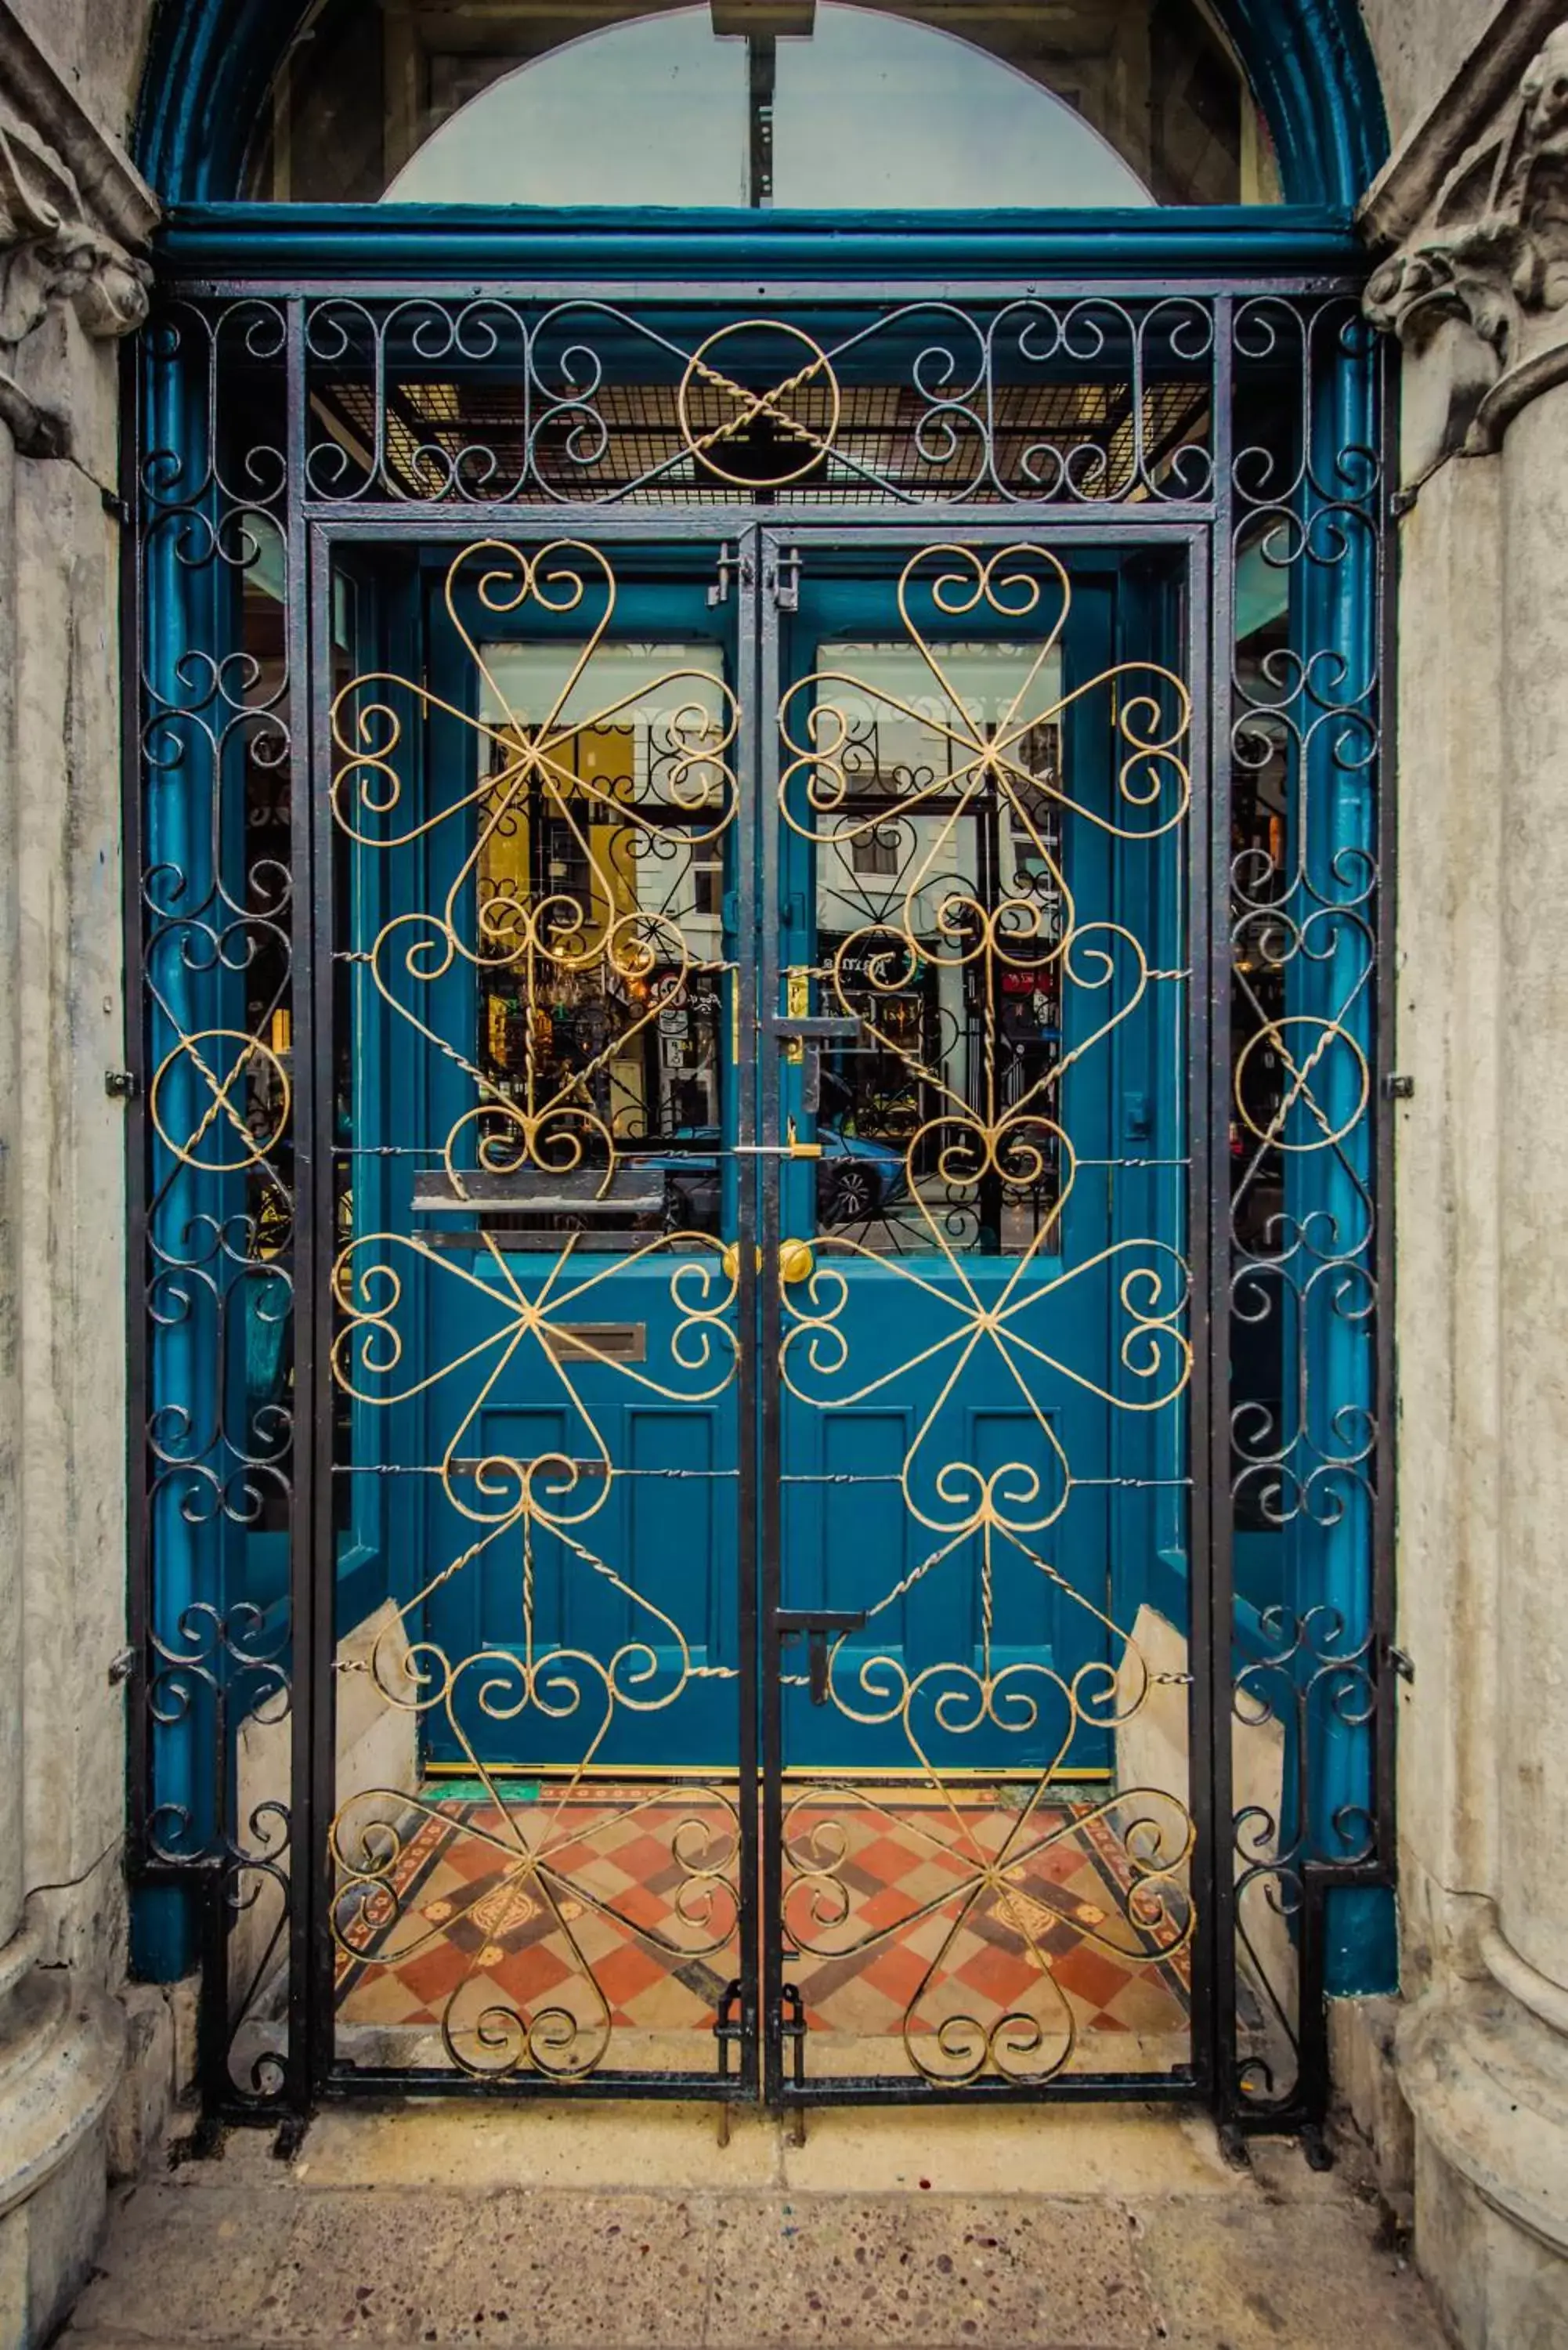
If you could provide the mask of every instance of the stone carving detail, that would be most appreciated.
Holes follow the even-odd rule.
[[[74,176],[52,151],[22,126],[0,124],[0,413],[24,455],[59,456],[69,449],[69,421],[60,411],[41,405],[19,382],[13,369],[17,349],[52,311],[71,303],[87,333],[96,338],[115,338],[134,330],[146,317],[151,274],[148,265],[88,221]]]
[[[1494,446],[1510,417],[1529,399],[1568,372],[1568,24],[1554,31],[1524,74],[1515,99],[1500,121],[1469,149],[1444,183],[1425,223],[1372,277],[1366,296],[1368,317],[1419,356],[1443,346],[1449,365],[1447,411],[1429,431],[1431,463],[1463,448],[1472,453]]]

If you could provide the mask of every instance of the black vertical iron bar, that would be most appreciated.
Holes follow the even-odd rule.
[[[1296,2026],[1296,2075],[1283,2115],[1272,2111],[1268,2118],[1277,2126],[1281,2119],[1302,2126],[1320,2126],[1326,2115],[1330,2096],[1327,2000],[1325,1996],[1327,1898],[1332,1877],[1309,1863],[1303,1867],[1299,1916],[1298,1969],[1301,1987],[1299,2014]],[[1300,1799],[1303,1818],[1308,1817],[1308,1796],[1304,1788]]]
[[[761,1211],[760,1389],[763,1794],[761,1829],[764,2095],[769,2105],[778,2104],[784,2087],[782,1878],[783,1767],[781,1651],[774,1621],[782,1600],[782,1402],[778,1375],[782,1332],[780,1281],[781,1050],[763,1027],[758,1027],[757,1050],[760,1153],[755,1159]],[[776,718],[782,689],[782,619],[776,586],[783,542],[764,531],[759,534],[758,733],[757,795],[761,827],[756,983],[763,1021],[779,1008],[782,874]]]
[[[1003,894],[997,789],[993,775],[986,773],[976,807],[977,893],[980,907],[992,915]],[[981,1085],[989,1075],[992,1097],[985,1105],[986,1120],[994,1122],[1000,1115],[1002,1081],[1002,1030],[993,971],[988,980],[983,1002],[980,1004]],[[981,1254],[1001,1254],[1002,1243],[1003,1184],[993,1164],[986,1166],[977,1185],[978,1247]],[[992,740],[997,729],[988,721],[981,728],[985,740]],[[976,1080],[971,1067],[970,1082],[972,1088]]]
[[[144,936],[145,846],[140,766],[141,682],[145,618],[141,558],[143,526],[140,469],[143,432],[142,369],[149,361],[140,338],[122,344],[120,358],[121,413],[130,421],[121,442],[119,476],[122,507],[119,544],[122,899],[124,925],[123,1065],[129,1079],[124,1149],[127,1211],[127,1421],[126,1492],[129,1565],[127,1636],[132,1659],[127,1702],[128,1829],[133,1868],[147,1866],[151,1760],[148,1711],[155,1667],[152,1653],[151,1531],[149,1513],[148,1122]]]
[[[741,1149],[737,1172],[737,1442],[739,1479],[737,1642],[739,1666],[737,1769],[741,1821],[739,1909],[742,2079],[753,2096],[758,2089],[762,2029],[759,2009],[760,1899],[759,1800],[759,1542],[757,1190],[759,1161],[751,1147],[757,1139],[760,1028],[756,964],[757,942],[763,930],[758,894],[759,826],[767,821],[760,790],[763,728],[757,692],[757,616],[762,600],[759,535],[753,531],[740,539],[740,588],[734,650],[735,688],[741,711],[736,760],[740,794],[733,839],[736,919],[734,986],[738,1043],[732,1079],[736,1094],[736,1132]]]
[[[312,890],[309,836],[312,806],[309,747],[312,704],[306,526],[305,521],[306,369],[304,303],[293,296],[286,312],[286,603],[285,619],[287,677],[292,888],[290,954],[294,1142],[292,1484],[290,1564],[291,1769],[289,1818],[289,1924],[287,2103],[296,2116],[308,2112],[316,2077],[313,2059],[316,1828],[313,1776],[318,1766],[317,1688],[325,1662],[314,1625],[316,1471],[314,1302],[319,1211],[314,1193],[315,1027],[310,1003]]]
[[[1215,1800],[1215,1748],[1220,1731],[1215,1700],[1211,1480],[1202,1471],[1210,1453],[1217,1398],[1211,1342],[1215,1318],[1212,1292],[1214,1157],[1202,1144],[1210,1111],[1207,1080],[1215,1058],[1210,978],[1216,911],[1210,858],[1218,768],[1210,714],[1224,694],[1220,660],[1210,629],[1210,588],[1215,567],[1215,537],[1210,533],[1189,550],[1184,594],[1188,672],[1194,712],[1190,805],[1186,837],[1186,1064],[1183,1075],[1183,1146],[1187,1162],[1186,1239],[1191,1309],[1195,1318],[1188,1430],[1189,1499],[1189,1796],[1195,1833],[1191,1894],[1198,1910],[1192,1953],[1190,2024],[1194,2075],[1210,2095],[1216,2076],[1215,1945],[1220,1877],[1227,1844]]]
[[[1211,759],[1207,831],[1208,895],[1202,971],[1207,1068],[1199,1135],[1206,1143],[1209,1246],[1206,1555],[1195,1575],[1204,1581],[1209,1633],[1202,1652],[1203,1687],[1194,1684],[1195,1708],[1207,1723],[1212,1826],[1211,1926],[1198,1962],[1209,1974],[1205,2004],[1217,2109],[1221,2121],[1234,2117],[1237,2106],[1237,1909],[1232,1833],[1233,1581],[1230,1356],[1231,1001],[1231,753],[1235,630],[1235,307],[1222,295],[1215,303],[1214,414],[1213,426],[1215,515],[1212,550],[1212,690],[1210,707]]]
[[[299,633],[307,651],[308,711],[302,733],[300,785],[308,915],[298,993],[308,1013],[307,1045],[300,1056],[310,1072],[308,1162],[300,1171],[300,1195],[309,1200],[310,1253],[299,1276],[311,1335],[311,1382],[306,1399],[314,1489],[305,1523],[311,1530],[306,1630],[313,1660],[309,1842],[299,1860],[309,1887],[308,1958],[310,2092],[313,2103],[321,2094],[333,2060],[336,2029],[330,1912],[333,1885],[328,1835],[337,1804],[336,1568],[333,1458],[336,1421],[330,1369],[333,1335],[331,1267],[335,1242],[334,1082],[336,1047],[333,952],[336,905],[333,872],[335,840],[329,795],[333,604],[331,548],[323,533],[308,532],[304,542],[306,607]]]
[[[1376,1417],[1373,1627],[1376,1697],[1375,1763],[1376,1844],[1379,1870],[1389,1878],[1396,1866],[1396,1762],[1397,1683],[1389,1659],[1397,1626],[1396,1551],[1397,1404],[1395,1314],[1396,1123],[1392,1088],[1384,1081],[1375,1091],[1375,1201]],[[1375,776],[1378,865],[1376,936],[1378,969],[1375,996],[1376,1069],[1385,1081],[1395,1072],[1397,1044],[1396,868],[1398,814],[1397,754],[1397,661],[1396,618],[1398,539],[1390,519],[1390,501],[1398,479],[1398,433],[1394,350],[1388,337],[1379,335],[1371,356],[1379,467],[1374,510],[1373,591],[1379,599],[1376,625],[1380,661],[1378,702],[1379,744]]]
[[[196,2016],[196,2071],[203,2109],[209,2116],[234,2104],[229,2062],[231,2026],[228,2007],[229,1922],[225,1891],[228,1871],[222,1854],[192,1873],[195,1880],[188,1896],[194,1902],[196,1961],[199,1990]],[[223,1755],[219,1752],[217,1778],[223,1778]],[[242,2108],[240,2118],[254,2118],[254,2105],[249,2115]]]
[[[239,1915],[235,1903],[241,1888],[244,1831],[238,1797],[238,1723],[243,1712],[235,1699],[242,1679],[224,1638],[219,1646],[212,1700],[213,1731],[210,1771],[212,1811],[209,1841],[211,1858],[202,1878],[200,1967],[202,1995],[198,2020],[199,2064],[203,2075],[213,2083],[213,2099],[233,2104],[236,2088],[231,2050],[244,2016],[234,2000],[231,1933]],[[240,2113],[271,2106],[264,2094],[254,2104],[241,2095]],[[218,1361],[223,1362],[223,1321],[219,1321]],[[242,1975],[239,1987],[243,1998],[245,1986]]]

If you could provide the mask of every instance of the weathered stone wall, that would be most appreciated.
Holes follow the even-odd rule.
[[[1400,2078],[1415,2120],[1417,2250],[1467,2350],[1560,2350],[1568,2340],[1568,1898],[1561,1794],[1568,1779],[1568,1560],[1561,1537],[1568,1492],[1568,1150],[1555,1074],[1568,1048],[1568,988],[1559,916],[1568,869],[1568,641],[1563,594],[1568,516],[1568,0],[1515,0],[1481,24],[1454,80],[1428,76],[1428,100],[1364,209],[1365,228],[1385,259],[1368,291],[1371,314],[1404,344],[1398,750],[1400,780],[1399,1058],[1416,1090],[1399,1122],[1398,1252],[1400,1641],[1414,1669],[1400,1696],[1399,1812],[1406,2009],[1397,2040]]]
[[[152,227],[154,204],[97,118],[122,126],[132,61],[105,40],[117,11],[77,9],[70,27],[96,111],[78,103],[72,76],[35,46],[20,18],[0,5],[0,2341],[24,2345],[44,2338],[91,2259],[105,2198],[107,2111],[120,2066],[124,2022],[112,1997],[125,1973],[124,1739],[119,1656],[125,1641],[123,1112],[105,1090],[105,1074],[123,1060],[118,593],[119,337],[146,307],[135,250]],[[68,13],[35,5],[34,20]]]
[[[1490,23],[1511,3],[1507,0],[1362,0],[1362,12],[1378,70],[1394,146],[1398,146],[1448,88]]]
[[[54,59],[69,88],[99,130],[123,144],[129,140],[140,90],[147,37],[157,0],[11,0],[16,18]]]

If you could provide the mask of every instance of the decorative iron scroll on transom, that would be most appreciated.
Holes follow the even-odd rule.
[[[713,478],[739,486],[780,489],[817,474],[836,442],[842,413],[842,391],[828,356],[812,336],[795,326],[759,319],[738,322],[709,337],[692,356],[682,380],[678,399],[680,420],[692,454]],[[804,355],[794,371],[763,390],[749,389],[741,379],[749,353],[769,356],[779,343]],[[722,411],[718,422],[709,421],[715,405]]]

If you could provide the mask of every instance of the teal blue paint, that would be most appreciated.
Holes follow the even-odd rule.
[[[1320,1095],[1331,1126],[1345,1128],[1340,1148],[1304,1152],[1297,1164],[1312,1184],[1305,1212],[1331,1218],[1345,1263],[1341,1310],[1318,1314],[1312,1328],[1310,1439],[1324,1459],[1347,1463],[1324,1476],[1298,1555],[1297,1610],[1325,1609],[1332,1628],[1316,1645],[1329,1655],[1349,1655],[1372,1637],[1369,1562],[1375,1541],[1371,1482],[1360,1460],[1371,1440],[1376,1405],[1371,1212],[1375,1191],[1375,1112],[1365,1094],[1362,1071],[1376,1068],[1376,906],[1367,900],[1376,869],[1376,750],[1379,652],[1366,560],[1350,562],[1348,583],[1338,578],[1331,535],[1322,575],[1312,583],[1322,604],[1305,642],[1330,649],[1344,669],[1322,691],[1330,707],[1354,705],[1354,715],[1316,723],[1304,767],[1315,820],[1309,828],[1310,877],[1324,906],[1342,910],[1310,943],[1307,970],[1293,973],[1310,1014],[1341,1021],[1363,1057],[1361,1071],[1344,1045],[1331,1050]],[[1373,1746],[1365,1721],[1373,1683],[1365,1664],[1334,1671],[1319,1686],[1324,1719],[1313,1742],[1308,1802],[1313,1856],[1331,1864],[1373,1858]],[[1318,395],[1314,428],[1315,488],[1304,491],[1309,528],[1330,535],[1341,527],[1336,504],[1347,484],[1332,477],[1330,452],[1367,448],[1372,441],[1368,372],[1353,365],[1332,371]],[[1351,1904],[1341,1912],[1343,1964],[1353,1973],[1358,1961],[1376,1971],[1376,1913]]]
[[[155,1640],[166,1649],[186,1607],[201,1587],[195,1556],[201,1534],[176,1506],[171,1480],[150,1480],[148,1542],[157,1556],[157,1579],[150,1625]],[[133,1907],[131,1965],[149,1980],[174,1981],[196,1963],[192,1887],[141,1887]],[[195,1721],[188,1717],[150,1725],[151,1775],[149,1845],[169,1848],[171,1825],[179,1814],[194,1814],[207,1793],[194,1746]],[[164,701],[178,702],[180,691],[175,663],[181,644],[201,641],[185,609],[187,577],[177,561],[173,535],[166,531],[148,552],[148,592],[162,621],[148,657],[149,685]],[[155,1417],[188,1411],[199,1388],[197,1349],[189,1319],[176,1315],[150,1355],[149,1400]],[[191,790],[150,791],[145,816],[148,865],[154,871],[189,869],[199,806],[195,781]],[[183,386],[173,370],[160,370],[149,391],[150,432],[158,446],[189,449],[195,431],[184,413]],[[192,974],[168,951],[168,1014],[154,1030],[152,1066],[171,1048],[177,1026],[196,1027]],[[161,1104],[174,1131],[188,1131],[195,1122],[190,1070],[176,1065]],[[179,774],[178,730],[171,727],[152,737],[152,755]],[[150,941],[147,975],[162,977]],[[168,1175],[166,1157],[160,1153],[160,1172]],[[198,1846],[206,1823],[197,1822]]]
[[[1287,614],[1289,602],[1288,584],[1284,572],[1266,561],[1260,545],[1255,543],[1243,549],[1236,564],[1233,591],[1236,637],[1242,641],[1259,630]]]
[[[1296,931],[1284,960],[1285,1041],[1303,1067],[1320,1053],[1311,1092],[1337,1144],[1285,1151],[1286,1279],[1272,1285],[1285,1332],[1280,1527],[1236,1536],[1235,1669],[1281,1728],[1282,1792],[1277,1847],[1289,1893],[1289,1930],[1301,1932],[1296,1880],[1318,1868],[1375,1864],[1370,1580],[1374,1499],[1365,1456],[1376,1409],[1372,1198],[1375,1127],[1363,1073],[1375,1066],[1376,906],[1368,899],[1376,861],[1376,754],[1380,655],[1372,591],[1376,548],[1354,506],[1367,480],[1355,456],[1336,473],[1336,455],[1373,447],[1370,369],[1352,355],[1316,388],[1295,483],[1281,496],[1274,528],[1316,556],[1273,568],[1292,612],[1291,645],[1312,648],[1312,663],[1290,684],[1273,681],[1296,745],[1287,868],[1301,876],[1281,906]],[[1337,1906],[1328,1988],[1365,1987],[1386,1974],[1384,1914],[1374,1901]],[[1267,556],[1238,567],[1238,624],[1255,624],[1270,607]],[[1298,1107],[1285,1133],[1297,1139],[1314,1118]],[[1345,1040],[1324,1046],[1324,1023],[1337,1023]],[[1305,841],[1298,829],[1303,808],[1311,811]]]
[[[1362,262],[1348,210],[1317,204],[1241,210],[1188,208],[1105,213],[930,215],[667,212],[564,213],[404,206],[285,206],[245,203],[175,204],[159,240],[163,265],[188,278],[245,276],[285,284],[314,280],[418,278],[461,286],[524,276],[531,282],[722,283],[791,279],[984,279],[1031,286],[1074,276],[1144,282],[1150,276],[1242,282],[1272,273],[1341,275]]]
[[[552,1659],[534,1698],[521,1701],[523,1529],[459,1513],[440,1478],[396,1479],[385,1544],[386,1591],[407,1614],[410,1635],[485,1668],[459,1677],[451,1701],[421,1716],[422,1758],[440,1766],[568,1769],[585,1755],[599,1767],[643,1771],[670,1761],[732,1773],[738,1750],[738,1401],[732,1381],[710,1403],[664,1400],[615,1367],[584,1363],[566,1382],[546,1367],[540,1341],[530,1336],[487,1395],[511,1312],[504,1286],[584,1297],[563,1319],[642,1326],[648,1378],[681,1388],[669,1256],[623,1257],[595,1250],[587,1232],[561,1272],[545,1250],[508,1254],[504,1277],[483,1253],[432,1264],[400,1249],[389,1252],[404,1280],[408,1328],[420,1331],[431,1365],[463,1365],[408,1403],[356,1411],[356,1459],[369,1464],[440,1461],[450,1444],[462,1459],[596,1461],[600,1450],[621,1469],[689,1471],[690,1482],[540,1477],[544,1513],[530,1533],[535,1650]],[[419,568],[378,592],[369,565],[361,587],[359,661],[429,683],[447,710],[426,712],[400,685],[388,690],[403,723],[406,796],[415,806],[452,806],[474,775],[481,674],[446,606],[451,550],[426,550]],[[395,951],[377,964],[390,1006],[364,963],[354,965],[360,1010],[355,1040],[379,1076],[357,1092],[358,1134],[373,1148],[452,1132],[476,1107],[472,1077],[412,1034],[401,1013],[451,1041],[476,1035],[480,999],[472,965],[462,955],[431,984],[413,980]],[[407,848],[355,850],[348,916],[354,952],[369,951],[385,920],[455,898],[453,920],[465,937],[477,916],[470,878],[477,820],[459,815]],[[731,619],[707,603],[718,544],[658,567],[624,565],[607,643],[714,644],[732,681],[737,672]],[[473,645],[555,643],[564,680],[582,645],[586,611],[529,601],[516,615],[483,609],[471,575],[453,585],[453,606]],[[387,1230],[410,1231],[408,1161],[380,1163]],[[670,1623],[639,1607],[616,1573],[630,1561],[630,1590],[668,1610],[690,1640],[690,1679]],[[622,1698],[598,1739],[606,1687],[592,1660],[614,1659]],[[473,1556],[421,1601],[434,1571],[473,1545]],[[358,1619],[339,1607],[339,1636]],[[733,1096],[722,1107],[735,1140]]]
[[[1397,1908],[1392,1887],[1372,1885],[1333,1887],[1326,1894],[1324,1929],[1324,1988],[1329,1996],[1367,1996],[1397,1992],[1400,1983]]]
[[[255,1702],[260,1684],[236,1649],[265,1659],[282,1635],[287,1594],[287,1537],[247,1523],[248,1502],[266,1477],[244,1478],[237,1457],[250,1438],[265,1452],[254,1413],[263,1366],[280,1394],[282,1364],[275,1340],[278,1278],[259,1267],[230,1287],[221,1337],[212,1266],[229,1221],[247,1212],[242,1169],[180,1164],[161,1139],[153,1142],[152,1187],[160,1232],[179,1234],[171,1258],[149,1269],[161,1337],[151,1350],[150,1397],[157,1455],[150,1482],[150,1532],[159,1562],[150,1629],[157,1645],[157,1688],[151,1697],[150,1846],[191,1869],[188,1882],[146,1893],[134,1929],[134,1963],[152,1980],[175,1979],[195,1964],[199,1880],[234,1827],[223,1814],[234,1792],[215,1767],[219,1689],[233,1711]],[[149,444],[178,453],[182,478],[192,485],[190,511],[154,528],[145,554],[148,602],[159,619],[146,655],[151,695],[145,742],[146,980],[156,999],[151,1039],[160,1127],[179,1141],[199,1133],[213,1094],[178,1037],[220,1035],[202,1048],[210,1062],[247,1028],[244,795],[246,728],[223,701],[218,668],[239,640],[240,580],[230,567],[188,559],[223,516],[204,419],[178,369],[159,364],[149,346],[144,354]],[[218,1491],[206,1431],[217,1422],[250,1430],[228,1454]]]
[[[1099,1724],[1067,1718],[1064,1690],[1080,1673],[1117,1666],[1122,1653],[1105,1620],[1129,1625],[1144,1595],[1137,1578],[1166,1495],[1109,1490],[1106,1477],[1142,1481],[1180,1461],[1179,1411],[1120,1413],[1093,1391],[1115,1377],[1117,1332],[1110,1276],[1081,1278],[1077,1314],[1053,1335],[1063,1355],[1025,1404],[1001,1348],[966,1343],[962,1382],[929,1419],[948,1369],[961,1282],[983,1307],[1003,1299],[1019,1260],[956,1244],[954,1266],[934,1244],[883,1265],[831,1259],[847,1293],[838,1315],[855,1376],[813,1378],[803,1354],[782,1403],[784,1606],[794,1609],[879,1607],[865,1632],[846,1639],[833,1678],[855,1726],[786,1685],[784,1731],[786,1767],[912,1767],[922,1754],[939,1770],[1046,1769],[1064,1749],[1064,1773],[1106,1768],[1111,1741]],[[1070,1135],[1079,1165],[1061,1216],[1061,1265],[1088,1269],[1134,1234],[1177,1245],[1181,1209],[1170,1172],[1124,1169],[1114,1185],[1106,1161],[1114,1155],[1158,1157],[1183,1107],[1174,1087],[1155,1111],[1153,1070],[1179,1066],[1180,994],[1156,987],[1065,1078],[1064,1106],[1044,1102]],[[1068,826],[1065,879],[1082,922],[1124,924],[1157,969],[1180,968],[1181,831],[1135,846],[1085,822]],[[1058,1526],[992,1542],[994,1664],[1012,1676],[990,1723],[971,1722],[966,1672],[982,1665],[981,1535],[953,1539],[968,1471],[940,1472],[950,1462],[1000,1477],[1003,1517],[1030,1520],[1006,1464],[1040,1456],[1037,1409],[1069,1458],[1076,1488]],[[1069,698],[1119,660],[1146,661],[1166,650],[1175,615],[1107,556],[1074,558],[1073,607],[1063,635],[1063,691]],[[837,576],[819,559],[802,583],[784,648],[785,685],[835,661],[824,644],[901,640],[891,567],[881,579]],[[1085,694],[1064,709],[1064,771],[1070,800],[1103,811],[1115,803],[1102,702]],[[825,961],[806,843],[789,834],[780,961],[818,966]],[[940,619],[917,603],[920,631],[940,665],[943,640],[1007,642],[1020,633],[1003,614]],[[1069,1063],[1106,1017],[1091,989],[1067,988],[1062,1044]],[[813,1231],[809,1170],[785,1168],[782,1221],[787,1236]],[[918,1693],[907,1729],[888,1698],[903,1675]],[[909,1506],[889,1511],[883,1484],[901,1475]],[[796,1077],[789,1073],[782,1115],[801,1117]],[[1173,1620],[1189,1628],[1189,1596],[1181,1591]],[[1055,1499],[1046,1470],[1039,1514]],[[919,1290],[899,1283],[898,1268],[919,1274]],[[924,1374],[897,1368],[931,1357]]]

